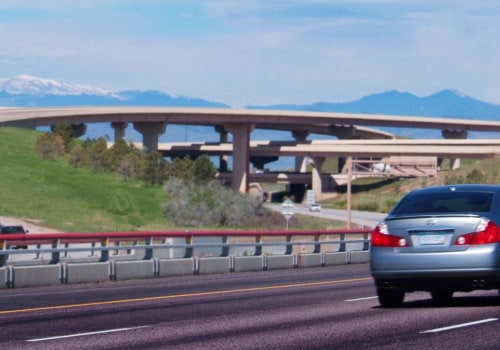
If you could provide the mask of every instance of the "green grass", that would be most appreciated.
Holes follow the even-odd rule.
[[[11,216],[40,222],[45,226],[68,232],[95,232],[141,230],[166,230],[174,228],[163,214],[161,207],[166,199],[162,188],[145,186],[143,182],[137,181],[125,182],[116,174],[94,173],[86,169],[70,167],[64,158],[54,161],[44,160],[34,152],[35,141],[40,133],[25,129],[0,127],[0,216]],[[464,178],[474,169],[481,171],[488,183],[500,183],[500,159],[479,161],[473,160],[462,160],[462,168],[452,171],[445,169],[434,178],[408,179],[404,180],[381,178],[359,179],[353,183],[352,209],[363,210],[386,212],[406,193],[415,188],[443,184],[451,177]],[[297,215],[292,218],[291,226],[295,229],[345,228],[345,223]],[[256,221],[256,229],[281,229],[286,225],[281,213],[275,213],[264,221]],[[326,208],[346,208],[345,186],[339,188],[339,193],[335,198],[321,203]]]
[[[169,221],[162,216],[161,207],[163,192],[161,188],[146,187],[140,182],[124,182],[114,174],[93,173],[85,169],[77,169],[68,165],[65,159],[54,161],[44,160],[33,151],[38,132],[22,129],[1,127],[0,132],[0,191],[1,195],[0,208],[0,215],[20,217],[40,221],[46,226],[71,232],[114,231],[118,230],[153,229],[165,228]]]
[[[94,173],[89,170],[70,166],[64,158],[53,161],[44,160],[34,150],[35,141],[41,133],[25,129],[0,127],[0,216],[10,216],[33,221],[50,228],[67,232],[102,232],[140,230],[163,230],[176,229],[164,215],[161,208],[166,199],[162,188],[147,186],[141,181],[132,181],[124,182],[118,175],[106,173]],[[293,219],[293,228],[298,229],[317,229],[335,227],[345,227],[345,223],[314,219],[307,216],[296,215]],[[246,227],[250,229],[284,229],[285,221],[281,214],[274,212],[259,220],[255,220],[255,227]]]

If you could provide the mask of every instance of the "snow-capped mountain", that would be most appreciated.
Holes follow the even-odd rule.
[[[73,106],[155,106],[190,107],[207,107],[230,108],[226,104],[195,98],[171,95],[167,93],[153,90],[147,91],[126,90],[122,91],[110,91],[105,89],[24,75],[13,78],[0,79],[0,107]],[[429,96],[421,97],[405,92],[394,90],[366,96],[354,101],[341,103],[321,102],[305,105],[292,104],[263,106],[249,106],[245,108],[293,110],[378,114],[460,118],[498,121],[500,117],[500,106],[484,102],[465,95],[455,90],[447,89],[435,93]],[[197,126],[172,126],[167,129],[171,142],[181,138],[185,141],[205,141],[209,132]],[[393,133],[409,137],[428,138],[441,138],[440,130],[416,130],[411,128],[404,130],[393,128],[380,128]],[[271,139],[278,132],[273,130],[270,136],[266,130],[257,130],[251,135],[256,139]],[[94,137],[103,135],[103,131],[90,126],[87,136]],[[470,138],[498,137],[481,133],[476,136],[471,133]],[[91,133],[91,129],[96,129],[95,133]],[[104,133],[113,133],[108,130]]]
[[[45,95],[84,95],[107,96],[112,96],[116,98],[121,98],[119,95],[107,90],[84,85],[62,82],[51,79],[40,78],[27,75],[20,75],[16,77],[4,79],[0,79],[0,91],[14,95],[20,95],[24,94],[36,96]]]
[[[12,78],[0,79],[0,107],[69,106],[175,106],[198,107],[229,107],[221,103],[208,101],[201,99],[177,96],[154,90],[148,91],[129,90],[125,91],[111,91],[101,88],[84,85],[62,82],[52,79],[40,78],[27,75],[22,75]]]

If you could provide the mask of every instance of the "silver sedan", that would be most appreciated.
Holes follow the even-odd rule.
[[[476,185],[451,185],[426,188],[413,191],[403,197],[384,220],[378,224],[372,233],[371,244],[371,272],[376,284],[380,304],[385,307],[395,307],[402,304],[405,293],[416,291],[428,291],[436,302],[443,304],[451,302],[453,293],[459,291],[467,292],[475,290],[500,289],[500,185]]]

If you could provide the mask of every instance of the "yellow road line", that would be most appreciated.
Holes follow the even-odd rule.
[[[273,290],[279,289],[303,287],[345,283],[367,281],[373,279],[370,277],[317,282],[302,283],[282,285],[247,288],[216,291],[201,292],[169,295],[126,299],[106,301],[93,302],[42,307],[21,309],[0,311],[0,315],[53,310],[67,309],[109,305],[130,303],[150,301],[154,301],[172,299],[193,297],[239,293],[247,292]]]

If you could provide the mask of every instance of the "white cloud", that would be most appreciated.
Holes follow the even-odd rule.
[[[495,43],[500,35],[500,3],[483,0],[472,1],[390,0],[275,1],[251,0],[159,1],[118,0],[70,1],[51,0],[37,1],[2,1],[0,8],[20,13],[19,19],[0,17],[0,31],[9,34],[0,37],[0,77],[9,77],[23,73],[111,89],[148,88],[157,89],[239,105],[351,100],[374,92],[397,89],[423,95],[445,88],[454,88],[476,97],[500,103],[500,94],[498,90],[500,49]]]

